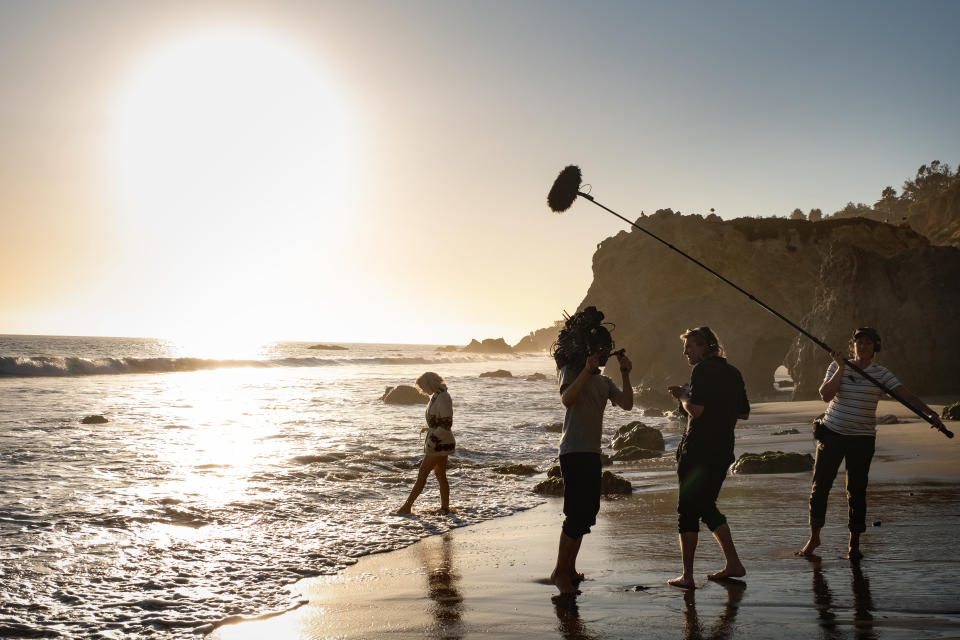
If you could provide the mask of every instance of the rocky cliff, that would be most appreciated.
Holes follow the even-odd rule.
[[[725,221],[717,217],[685,216],[666,211],[638,219],[638,224],[697,259],[837,349],[843,349],[854,327],[866,325],[877,327],[884,339],[883,362],[914,391],[927,394],[960,391],[960,376],[946,369],[960,354],[960,343],[946,335],[955,325],[960,305],[960,248],[930,247],[927,239],[908,228],[857,218],[814,222],[777,219],[740,219]],[[593,257],[593,281],[580,307],[596,305],[616,327],[613,334],[617,347],[626,347],[634,365],[633,383],[657,388],[688,380],[689,368],[682,356],[679,336],[685,329],[707,324],[718,333],[732,363],[739,367],[754,398],[773,390],[773,372],[784,363],[797,383],[794,398],[814,398],[829,356],[787,324],[733,288],[635,228],[604,240]]]

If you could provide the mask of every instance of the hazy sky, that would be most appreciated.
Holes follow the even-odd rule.
[[[885,185],[898,187],[926,161],[960,162],[960,2],[654,2],[467,1],[309,2],[0,2],[0,333],[171,336],[201,340],[280,339],[465,343],[472,337],[504,337],[511,342],[577,308],[591,280],[591,257],[598,242],[624,228],[623,223],[583,201],[562,217],[548,212],[544,196],[561,167],[577,162],[598,199],[630,218],[662,208],[724,216],[785,215],[796,207],[834,212],[849,201],[874,203]]]

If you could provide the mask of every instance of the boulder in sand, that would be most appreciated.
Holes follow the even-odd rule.
[[[601,491],[603,495],[612,494],[628,494],[632,492],[632,486],[630,482],[621,476],[608,471],[603,471],[601,478]],[[538,483],[532,490],[536,493],[546,495],[563,496],[564,484],[559,472],[559,466],[555,465],[548,473],[548,478]],[[555,476],[550,474],[555,472]]]
[[[645,425],[639,421],[634,421],[621,426],[618,430],[612,444],[613,450],[619,450],[630,446],[657,451],[664,451],[665,447],[664,441],[660,430]]]
[[[632,491],[632,486],[630,482],[621,476],[608,471],[603,471],[601,479],[601,490],[602,494],[630,494]]]
[[[794,473],[813,470],[814,460],[810,454],[776,451],[766,451],[760,454],[752,453],[743,453],[733,465],[733,473],[746,474]]]
[[[655,451],[634,446],[628,446],[619,450],[613,455],[612,460],[618,462],[644,459],[657,458],[662,455],[662,451]]]
[[[380,399],[387,404],[399,404],[403,405],[420,404],[425,404],[429,401],[429,397],[419,392],[415,387],[407,385],[400,385],[396,387],[388,386]]]
[[[960,420],[960,402],[956,402],[952,404],[944,407],[941,413],[941,418],[947,420]]]

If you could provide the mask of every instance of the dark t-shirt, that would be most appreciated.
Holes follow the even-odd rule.
[[[729,465],[734,461],[734,430],[739,415],[749,413],[750,407],[741,373],[721,357],[710,357],[695,365],[691,373],[690,391],[691,403],[705,407],[700,417],[690,420],[679,451],[680,456],[690,461],[701,461],[721,464],[725,462]]]

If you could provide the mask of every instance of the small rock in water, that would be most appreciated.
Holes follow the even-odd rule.
[[[429,402],[429,397],[418,390],[414,387],[407,385],[399,385],[396,387],[388,386],[380,399],[387,404],[425,404]]]
[[[882,521],[878,520],[873,522],[873,526],[875,527],[879,527],[882,525]]]
[[[515,464],[513,465],[507,465],[494,468],[494,472],[501,474],[524,475],[532,475],[538,473],[537,469],[531,466],[522,464]]]
[[[81,421],[82,424],[101,424],[109,422],[103,415],[92,415],[90,416],[84,417]]]
[[[651,588],[651,587],[646,586],[642,585],[636,585],[629,589],[630,590],[637,592],[647,590]]]
[[[500,369],[499,370],[481,373],[479,377],[483,378],[487,377],[506,378],[513,378],[512,373],[506,370]]]

